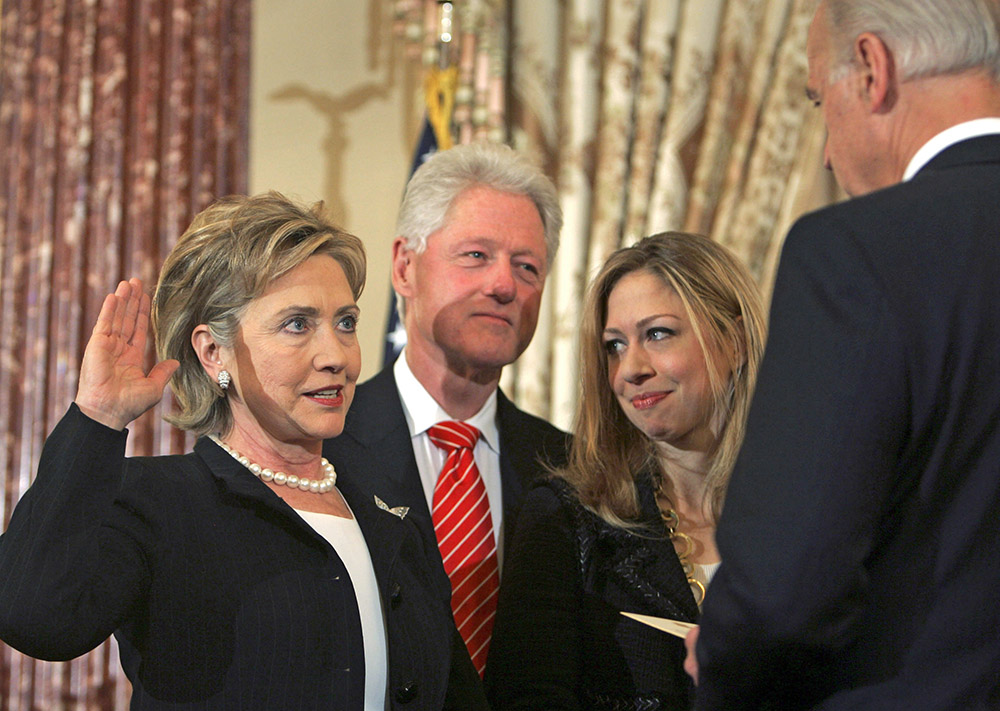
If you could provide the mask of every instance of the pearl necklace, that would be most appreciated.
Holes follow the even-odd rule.
[[[220,440],[216,435],[210,435],[210,439],[217,444],[241,464],[263,481],[298,489],[312,493],[323,494],[333,489],[336,483],[337,475],[333,465],[325,458],[321,458],[321,467],[325,477],[317,480],[293,475],[288,475],[281,471],[276,472],[268,468],[264,468],[239,453]]]

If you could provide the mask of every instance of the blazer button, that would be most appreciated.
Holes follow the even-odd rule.
[[[395,583],[392,588],[390,594],[390,604],[393,609],[398,608],[402,601],[401,590],[399,583]]]
[[[411,702],[417,697],[419,690],[419,685],[417,681],[412,681],[398,688],[395,692],[395,700],[399,703],[403,704]]]

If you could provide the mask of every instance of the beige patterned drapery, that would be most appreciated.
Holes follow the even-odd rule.
[[[138,276],[151,286],[165,255],[193,214],[219,195],[246,191],[248,139],[250,0],[3,0],[0,34],[0,333],[0,433],[0,524],[6,527],[12,508],[33,477],[42,442],[74,396],[79,358],[104,296],[122,277]],[[39,709],[126,709],[129,687],[121,672],[112,642],[77,660],[60,664],[38,663],[0,644],[0,711]],[[136,454],[180,452],[188,443],[159,417],[165,404],[133,425],[128,447]]]
[[[482,77],[504,85],[503,104],[478,107],[480,119],[505,128],[507,142],[534,155],[557,182],[565,217],[561,248],[545,292],[543,313],[532,344],[515,366],[505,369],[504,386],[522,406],[569,429],[579,387],[576,336],[585,284],[611,251],[648,234],[673,229],[701,232],[732,248],[748,264],[768,294],[784,234],[797,215],[837,199],[836,187],[821,165],[823,126],[803,96],[806,77],[805,37],[815,0],[454,0],[455,12],[469,12],[477,19],[467,34],[458,34],[455,56],[467,59],[469,46],[492,45],[495,56]],[[397,17],[411,19],[423,12],[425,32],[402,32],[407,42],[424,44],[424,60],[435,60],[433,24],[437,0],[396,0]],[[462,143],[472,135],[456,125],[456,134]]]

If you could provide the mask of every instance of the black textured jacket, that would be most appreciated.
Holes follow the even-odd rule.
[[[526,496],[505,568],[486,679],[487,694],[494,711],[530,709],[650,710],[679,711],[690,708],[694,687],[682,668],[685,652],[682,640],[620,615],[624,611],[695,622],[699,612],[673,546],[663,528],[649,476],[641,476],[638,484],[644,530],[633,532],[613,527],[583,507],[566,481],[555,478],[538,483]]]

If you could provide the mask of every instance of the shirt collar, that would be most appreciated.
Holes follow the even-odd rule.
[[[419,381],[410,369],[406,359],[405,347],[397,358],[393,367],[393,372],[411,437],[423,434],[432,426],[442,421],[456,419],[447,413]],[[483,439],[494,452],[499,453],[499,435],[496,423],[497,393],[495,388],[480,410],[472,416],[463,421],[478,428]]]
[[[903,181],[910,180],[914,175],[937,155],[945,149],[963,140],[980,136],[994,134],[1000,134],[1000,117],[989,117],[964,122],[951,127],[937,134],[921,147],[911,159],[903,175]]]

